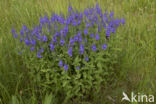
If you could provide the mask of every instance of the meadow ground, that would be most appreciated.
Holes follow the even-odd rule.
[[[23,24],[28,26],[32,26],[39,22],[40,16],[46,13],[50,16],[52,12],[58,13],[62,12],[66,14],[68,9],[69,4],[78,9],[81,10],[98,2],[100,6],[103,10],[114,11],[115,16],[125,17],[126,23],[124,29],[119,29],[119,33],[120,33],[123,39],[121,46],[122,51],[119,57],[119,64],[118,69],[120,72],[117,81],[119,82],[114,86],[110,86],[103,91],[100,95],[102,99],[95,99],[91,101],[85,102],[79,102],[85,104],[110,104],[116,102],[113,104],[120,104],[122,93],[122,91],[129,93],[133,91],[137,93],[154,94],[156,98],[156,34],[156,0],[76,0],[72,1],[66,0],[0,0],[0,103],[5,102],[9,102],[12,104],[36,104],[37,100],[35,93],[35,89],[33,89],[34,83],[32,83],[27,74],[25,70],[25,66],[22,64],[22,60],[17,56],[15,54],[15,45],[11,33],[11,27],[15,27],[18,31]],[[23,95],[22,92],[27,92],[30,88],[32,92],[27,93],[32,95],[31,99],[26,97],[30,95]],[[49,104],[47,98],[43,96],[45,104]],[[55,104],[55,100],[53,103]],[[74,103],[77,104],[78,102]]]

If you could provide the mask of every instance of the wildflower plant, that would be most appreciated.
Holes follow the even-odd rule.
[[[67,100],[74,97],[79,98],[83,96],[87,96],[91,91],[98,92],[102,84],[104,87],[107,83],[110,77],[112,77],[114,61],[115,57],[114,56],[116,47],[112,44],[114,40],[113,36],[114,38],[118,27],[123,24],[126,24],[124,19],[114,19],[114,13],[112,12],[109,14],[107,11],[103,13],[101,9],[97,3],[95,7],[85,9],[82,13],[75,10],[70,6],[66,17],[62,15],[54,14],[50,18],[46,16],[40,18],[40,23],[31,29],[27,28],[24,24],[19,34],[13,28],[12,31],[13,36],[17,41],[18,51],[20,52],[24,62],[26,66],[35,77],[34,79],[38,82],[40,88],[47,89],[55,94],[60,93],[66,95],[65,99]]]

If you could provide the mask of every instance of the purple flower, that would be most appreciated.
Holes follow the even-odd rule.
[[[81,56],[84,52],[84,45],[82,44],[80,44],[80,49],[79,49]]]
[[[66,32],[68,32],[68,26],[65,26],[63,30]]]
[[[96,51],[96,45],[94,43],[92,46],[92,51]]]
[[[51,18],[51,22],[54,23],[55,21],[55,16],[52,16]]]
[[[96,23],[93,21],[90,23],[93,25]]]
[[[79,31],[77,35],[80,37],[81,35],[81,31]]]
[[[39,58],[43,58],[42,57],[40,53],[39,51],[37,54],[38,59]]]
[[[88,33],[88,29],[86,29],[88,28],[84,29],[84,34],[87,35]]]
[[[72,47],[70,47],[68,51],[69,56],[72,56]]]
[[[125,19],[123,19],[125,18],[121,19],[121,23],[124,24],[125,24]]]
[[[60,35],[61,34],[57,31],[54,36],[56,37]]]
[[[70,38],[70,45],[74,45],[74,39]]]
[[[15,34],[16,33],[15,29],[12,28],[11,30],[12,34]]]
[[[35,51],[33,50],[36,48],[32,47],[30,49],[31,51]]]
[[[26,26],[24,24],[22,28],[22,29],[26,31],[27,33],[28,30]]]
[[[115,33],[116,29],[117,28],[111,28],[111,32],[114,33]]]
[[[65,43],[65,40],[60,39],[62,40],[60,40],[61,45],[62,47]]]
[[[34,27],[31,34],[34,35],[38,32],[38,28],[36,27]],[[23,29],[20,31],[21,35],[24,35],[24,33]]]
[[[108,23],[108,19],[107,16],[108,12],[106,11],[104,14],[104,19],[106,22],[107,23]]]
[[[45,50],[41,47],[39,51],[41,53],[45,52],[43,51]]]
[[[67,71],[68,69],[68,65],[66,64],[64,64],[64,70]]]
[[[41,25],[43,25],[45,23],[51,24],[50,23],[49,19],[45,16],[42,18],[41,16],[40,21]]]
[[[73,26],[77,26],[77,21],[75,19],[72,23]]]
[[[55,34],[52,40],[54,43],[57,43],[57,36]]]
[[[63,61],[61,59],[59,62],[59,66],[62,67],[63,65]]]
[[[21,53],[23,52],[18,52],[19,55],[23,54]]]
[[[55,47],[51,42],[50,45],[50,50],[53,51]]]
[[[85,57],[85,61],[89,61],[89,58],[87,57]]]
[[[77,70],[81,69],[79,68],[81,67],[76,67]]]
[[[40,40],[41,38],[40,34],[38,33],[36,34],[37,40]]]
[[[97,2],[96,7],[96,9],[98,14],[102,14],[99,6]]]
[[[21,36],[25,35],[24,34],[24,30],[22,28],[20,32]]]
[[[75,19],[79,19],[79,15],[76,13],[75,15]]]
[[[92,20],[92,17],[90,16],[87,17],[89,18],[87,19]]]
[[[75,35],[74,37],[74,41],[78,41],[79,39],[78,35]]]
[[[32,45],[36,45],[36,40],[32,39],[31,38],[31,43]]]
[[[56,23],[54,29],[57,30],[58,29],[58,25],[57,27]]]
[[[103,44],[102,47],[103,50],[106,50],[107,46],[107,44]]]
[[[65,19],[63,17],[59,16],[58,21],[60,24],[64,24],[65,23]]]
[[[60,30],[60,34],[64,33],[63,32],[63,30]]]
[[[87,22],[86,25],[87,28],[91,26],[91,24]]]
[[[24,41],[23,40],[23,38],[20,38],[20,42]]]
[[[66,21],[66,25],[69,25],[71,21],[71,19],[69,17]]]
[[[84,41],[86,44],[88,42],[86,38],[85,37]]]
[[[69,6],[68,8],[68,12],[71,12],[72,10],[72,6]]]
[[[95,40],[99,40],[100,38],[98,32],[95,37]]]
[[[65,38],[67,34],[66,31],[63,30],[63,35]]]
[[[121,20],[120,19],[116,19],[113,21],[115,26],[118,27],[120,24]],[[123,22],[125,21],[123,20],[122,20]]]
[[[82,41],[82,37],[80,35],[79,40],[80,43]]]
[[[25,45],[29,45],[29,40],[27,39],[25,39]]]
[[[46,35],[45,34],[42,38],[44,42],[48,41],[48,39]]]
[[[43,25],[45,21],[44,20],[41,16],[40,20],[40,24]]]
[[[80,18],[82,21],[83,17],[83,13],[80,13]]]
[[[98,23],[99,19],[98,21],[98,16],[96,15],[94,15],[94,22]]]
[[[84,10],[85,17],[86,16],[90,15],[89,14],[87,10]]]
[[[98,32],[101,32],[101,25],[98,25]]]
[[[90,37],[93,38],[94,36],[94,34],[90,34]]]
[[[19,36],[16,34],[14,34],[13,37],[16,38]]]
[[[80,21],[79,19],[77,24],[80,25],[82,23],[81,19]]]
[[[113,18],[114,14],[114,12],[111,12],[109,16],[111,19]]]
[[[108,28],[106,31],[106,37],[110,37],[110,30]]]
[[[107,28],[105,23],[103,21],[102,26],[105,28]]]

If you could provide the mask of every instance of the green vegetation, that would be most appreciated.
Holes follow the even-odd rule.
[[[92,0],[73,0],[75,1],[63,0],[1,0],[0,3],[0,78],[0,103],[5,104],[9,103],[12,104],[36,104],[40,103],[47,104],[56,104],[61,98],[52,94],[45,94],[38,96],[36,92],[44,92],[44,91],[36,89],[36,85],[28,73],[27,67],[23,64],[22,60],[16,55],[15,42],[11,34],[11,29],[13,26],[16,30],[20,30],[23,24],[24,24],[30,27],[39,22],[40,16],[46,14],[50,17],[52,12],[58,13],[62,12],[66,14],[68,9],[69,4],[77,9],[82,10],[87,7],[91,6],[98,2],[100,6],[103,10],[114,11],[115,16],[125,17],[126,23],[124,28],[122,27],[118,30],[118,34],[123,38],[120,47],[122,50],[119,56],[118,61],[118,66],[114,67],[116,70],[120,70],[114,84],[107,85],[107,88],[101,89],[101,93],[91,98],[84,102],[82,101],[72,101],[67,103],[80,104],[109,104],[114,102],[120,104],[123,90],[128,93],[133,91],[137,93],[153,94],[156,96],[156,47],[156,0]]]

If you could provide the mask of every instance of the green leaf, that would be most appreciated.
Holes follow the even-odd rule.
[[[51,104],[52,100],[52,94],[50,94],[48,95],[47,93],[44,99],[43,104]]]
[[[12,104],[19,104],[19,102],[16,96],[12,96],[11,103]]]

